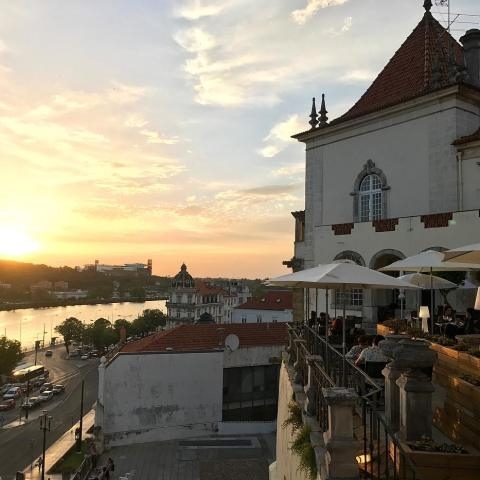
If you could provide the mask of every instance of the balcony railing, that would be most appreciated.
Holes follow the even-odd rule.
[[[355,436],[361,446],[358,451],[357,460],[360,478],[377,479],[388,479],[429,480],[418,477],[413,466],[386,420],[383,410],[384,388],[379,382],[371,378],[362,370],[347,359],[321,336],[309,327],[292,324],[289,328],[288,364],[293,365],[295,374],[294,383],[303,385],[307,399],[307,413],[316,417],[322,433],[329,429],[328,418],[328,406],[323,393],[325,388],[345,387],[354,389],[358,396],[355,412],[356,419]]]

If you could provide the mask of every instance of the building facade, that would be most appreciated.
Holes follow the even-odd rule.
[[[103,357],[99,369],[99,388],[95,424],[101,428],[106,446],[129,444],[215,434],[261,433],[274,430],[277,408],[279,369],[281,353],[286,343],[287,333],[285,324],[267,325],[208,325],[182,325],[128,344],[109,362]]]
[[[167,316],[170,323],[192,323],[199,320],[204,313],[210,315],[215,323],[231,323],[233,309],[241,303],[245,302],[251,296],[248,286],[239,280],[218,280],[208,279],[204,280],[194,279],[189,273],[186,265],[182,264],[181,269],[173,279],[169,293],[169,299],[166,304],[167,310]]]
[[[266,323],[289,322],[293,321],[293,293],[289,290],[276,290],[267,292],[262,297],[252,297],[246,302],[234,308],[232,316],[232,323]]]
[[[292,213],[295,220],[295,236],[294,257],[285,263],[296,271],[340,259],[350,259],[363,266],[378,269],[395,261],[428,249],[442,250],[478,241],[480,237],[480,166],[480,30],[470,30],[457,42],[431,15],[429,2],[425,2],[425,15],[360,99],[342,116],[329,123],[323,95],[319,112],[313,103],[309,130],[293,136],[306,145],[305,196],[305,210]],[[361,315],[370,328],[379,319],[379,308],[398,303],[398,292],[384,291],[350,290],[347,294],[348,315]],[[319,307],[311,292],[297,311],[297,316]],[[321,310],[333,309],[341,303],[338,295],[331,295],[329,305],[320,299]],[[406,310],[417,306],[415,294],[407,293]]]

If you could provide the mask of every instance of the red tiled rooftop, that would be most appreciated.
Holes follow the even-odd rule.
[[[426,12],[423,18],[397,51],[364,94],[348,112],[331,123],[335,123],[353,118],[418,97],[436,88],[444,87],[450,83],[449,74],[446,67],[448,60],[448,55],[455,60],[457,64],[463,65],[463,51],[460,45],[430,13]],[[435,83],[434,79],[436,67],[439,77]]]
[[[172,329],[155,334],[137,341],[130,342],[121,349],[121,353],[165,352],[167,348],[176,351],[202,351],[223,348],[225,337],[230,334],[236,334],[239,339],[239,348],[283,345],[287,343],[287,325],[283,323],[256,323],[254,324],[194,324],[182,325]]]
[[[195,283],[196,288],[199,292],[199,293],[203,295],[216,294],[223,294],[225,295],[229,293],[223,288],[219,286],[213,285],[201,280],[196,280]]]
[[[245,303],[235,308],[241,309],[260,310],[280,310],[293,309],[293,298],[292,291],[285,291],[280,290],[276,291],[272,291],[266,292],[264,296],[260,297],[249,298]]]

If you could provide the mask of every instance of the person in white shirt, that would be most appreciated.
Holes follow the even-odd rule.
[[[364,366],[366,362],[388,362],[389,358],[383,353],[379,346],[380,342],[385,339],[382,335],[376,335],[373,339],[373,343],[371,347],[363,349],[355,362],[355,365],[362,367]]]

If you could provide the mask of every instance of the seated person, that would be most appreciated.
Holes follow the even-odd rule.
[[[338,317],[333,320],[333,321],[330,328],[330,334],[333,335],[341,335],[343,331],[343,319],[342,317]]]
[[[473,308],[467,308],[466,313],[464,328],[464,334],[474,334],[478,330],[480,317],[480,311]]]
[[[345,357],[350,360],[355,361],[363,350],[369,346],[369,337],[366,335],[360,335],[357,341],[357,345],[355,345],[346,353]]]
[[[372,346],[366,348],[362,350],[354,364],[360,367],[364,367],[366,362],[389,362],[390,360],[382,351],[379,346],[379,343],[385,339],[382,335],[374,335]]]

